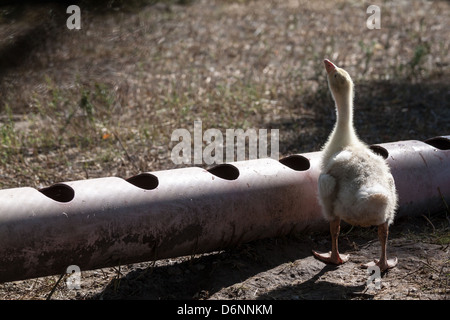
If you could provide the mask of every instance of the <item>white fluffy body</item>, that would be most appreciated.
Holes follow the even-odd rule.
[[[335,127],[323,149],[322,168],[318,183],[319,200],[324,216],[329,220],[339,217],[343,220],[353,225],[365,226],[378,225],[385,223],[391,224],[393,221],[398,199],[393,178],[387,163],[382,157],[374,153],[357,137],[353,125],[353,82],[346,71],[337,67],[328,76],[329,86],[336,104],[337,114],[337,121]]]
[[[322,173],[319,177],[319,198],[325,217],[330,220],[337,216],[343,220],[353,225],[366,226],[379,225],[385,222],[392,224],[397,203],[397,196],[394,181],[387,165],[382,157],[373,153],[367,148],[348,146],[333,156],[324,167]]]

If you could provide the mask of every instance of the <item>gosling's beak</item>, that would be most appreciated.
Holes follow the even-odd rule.
[[[335,71],[336,67],[330,60],[326,59],[324,60],[325,68],[326,70],[329,75],[334,69]]]

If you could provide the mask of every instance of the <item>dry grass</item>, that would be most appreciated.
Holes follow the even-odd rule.
[[[204,128],[253,128],[280,129],[280,155],[319,150],[334,124],[334,112],[322,64],[322,58],[329,58],[351,74],[356,84],[356,126],[361,137],[369,143],[428,138],[449,133],[450,114],[449,99],[449,3],[444,1],[384,1],[381,5],[381,30],[369,30],[365,27],[367,3],[347,1],[199,1],[105,1],[95,5],[82,2],[82,30],[73,32],[65,27],[65,6],[47,4],[0,7],[0,188],[48,186],[56,182],[110,176],[128,177],[139,172],[176,168],[170,160],[171,132],[179,127],[192,130],[194,120],[202,120]]]
[[[55,182],[113,175],[127,177],[137,172],[175,167],[170,160],[170,133],[177,128],[193,129],[193,120],[202,120],[204,128],[279,128],[281,135],[280,152],[284,154],[318,150],[333,124],[334,115],[321,60],[328,57],[348,70],[357,84],[357,125],[360,135],[370,143],[408,139],[423,139],[445,133],[449,120],[448,95],[448,32],[444,27],[448,21],[448,2],[384,3],[382,14],[382,29],[370,31],[365,26],[365,5],[345,2],[329,3],[290,1],[279,3],[268,1],[199,1],[184,5],[161,2],[155,5],[129,5],[100,12],[98,7],[82,9],[82,31],[66,30],[64,7],[58,7],[50,13],[48,6],[27,6],[2,16],[1,33],[8,35],[2,45],[11,62],[3,67],[1,86],[1,187],[44,186]]]

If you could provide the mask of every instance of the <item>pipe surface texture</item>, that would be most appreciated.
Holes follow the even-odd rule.
[[[285,157],[279,161],[269,158],[220,164],[208,170],[196,167],[143,173],[125,180],[117,177],[109,177],[60,183],[38,190],[27,187],[0,190],[0,282],[11,281],[64,273],[68,266],[75,265],[84,270],[215,251],[253,240],[282,235],[297,231],[327,228],[329,224],[323,219],[317,199],[317,181],[320,170],[320,151]],[[400,205],[397,216],[444,210],[444,200],[450,204],[450,135],[430,139],[425,142],[415,141],[404,141],[370,146],[374,151],[384,156],[391,167],[399,195]]]

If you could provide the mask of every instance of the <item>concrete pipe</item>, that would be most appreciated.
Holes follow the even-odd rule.
[[[277,161],[269,158],[221,164],[206,170],[197,167],[142,173],[126,180],[113,177],[59,183],[43,189],[19,188],[0,190],[0,282],[11,281],[63,273],[69,265],[76,265],[85,270],[220,250],[245,242],[310,229],[328,228],[322,217],[316,194],[321,152],[289,156]],[[374,145],[372,149],[386,157],[391,165],[400,197],[399,214],[415,214],[440,210],[445,202],[450,203],[450,140],[448,136],[435,138],[427,142],[407,141]]]

